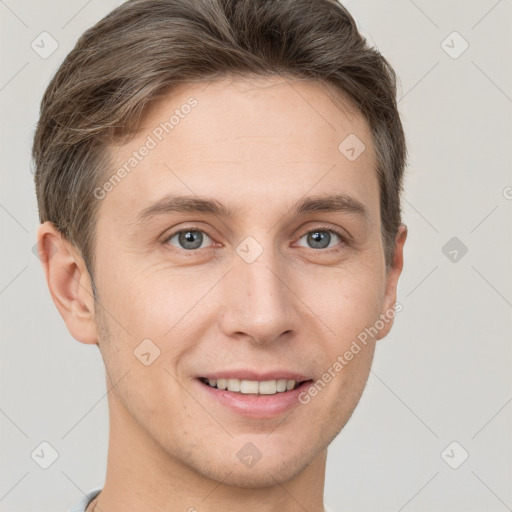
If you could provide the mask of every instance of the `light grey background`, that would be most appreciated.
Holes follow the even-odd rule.
[[[325,497],[332,511],[476,511],[497,512],[512,510],[512,374],[511,370],[512,286],[512,186],[511,159],[512,131],[511,0],[393,0],[351,0],[344,3],[356,18],[362,31],[391,62],[401,79],[399,106],[407,135],[410,153],[403,207],[409,234],[405,249],[405,266],[399,287],[399,300],[403,305],[390,335],[378,343],[373,369],[359,407],[329,450]],[[0,0],[1,61],[0,74],[1,154],[0,219],[2,242],[0,273],[1,350],[0,455],[0,511],[18,512],[66,510],[88,491],[103,485],[108,439],[108,416],[103,364],[97,346],[85,346],[71,338],[48,293],[40,263],[32,251],[38,222],[30,158],[30,147],[41,97],[50,79],[80,34],[121,2],[112,0],[66,1]],[[30,456],[44,440],[54,447],[59,457],[48,469],[42,469]],[[60,46],[44,60],[30,46],[47,30]],[[441,249],[455,236],[460,247]],[[465,450],[470,456],[458,469],[451,468],[460,462]],[[466,41],[470,47],[455,59]],[[469,250],[462,256],[461,243]]]

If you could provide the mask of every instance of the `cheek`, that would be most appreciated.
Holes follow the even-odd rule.
[[[307,284],[300,288],[301,297],[311,310],[308,322],[314,322],[325,334],[321,341],[322,350],[317,353],[322,356],[321,372],[311,393],[304,397],[305,402],[310,401],[311,411],[315,411],[319,418],[324,417],[324,408],[327,407],[329,416],[335,425],[342,425],[348,418],[357,404],[367,381],[373,358],[376,339],[368,335],[369,329],[379,317],[381,305],[384,297],[382,276],[371,266],[361,266],[356,269],[341,269],[337,272],[329,271],[329,279],[317,272],[315,276],[309,276]],[[313,288],[312,283],[317,283]]]
[[[103,262],[103,266],[97,265],[101,272],[98,276],[98,288],[101,294],[100,301],[110,315],[110,322],[114,321],[122,326],[126,333],[130,333],[132,338],[162,337],[193,307],[198,298],[199,289],[194,293],[196,286],[193,281],[188,281],[177,272],[164,271],[158,268],[146,268],[133,262],[111,259]]]
[[[326,330],[326,338],[331,356],[336,356],[346,348],[357,336],[378,319],[384,297],[384,290],[382,277],[372,268],[359,268],[352,270],[345,269],[338,272],[331,271],[323,276],[318,275],[313,278],[309,278],[307,287],[303,286],[298,294],[321,321]]]
[[[102,348],[106,365],[110,370],[113,380],[121,378],[125,372],[130,371],[128,382],[144,382],[147,388],[154,386],[154,390],[167,388],[170,393],[175,385],[173,377],[181,379],[180,368],[176,363],[182,360],[186,354],[194,350],[203,337],[203,329],[215,315],[205,316],[209,299],[201,300],[211,285],[200,276],[187,275],[182,271],[171,272],[167,269],[154,268],[138,270],[134,264],[128,269],[110,262],[110,267],[104,266],[103,279],[99,288],[101,292],[100,301],[103,307],[104,323],[109,327],[109,338]]]

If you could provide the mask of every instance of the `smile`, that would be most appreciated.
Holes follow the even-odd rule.
[[[293,390],[300,386],[304,382],[296,382],[295,380],[287,379],[268,380],[264,381],[250,380],[244,380],[232,378],[226,379],[222,378],[216,379],[210,379],[202,377],[200,380],[211,387],[221,390],[227,390],[234,393],[264,395],[273,395],[277,393],[282,393]]]
[[[194,380],[199,386],[198,390],[209,401],[238,415],[254,419],[269,419],[278,417],[301,405],[299,398],[300,394],[312,384],[312,379],[300,381],[289,379],[253,380],[230,378],[214,378],[200,377]]]

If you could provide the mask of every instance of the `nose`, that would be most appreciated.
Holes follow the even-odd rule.
[[[284,335],[298,332],[300,313],[298,309],[300,302],[294,295],[287,278],[286,269],[283,262],[278,262],[274,256],[265,251],[256,261],[249,263],[235,256],[234,266],[222,283],[222,306],[220,314],[220,323],[221,329],[226,336],[241,339],[245,337],[250,339],[251,343],[266,344],[279,339]]]

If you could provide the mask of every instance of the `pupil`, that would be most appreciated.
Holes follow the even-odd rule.
[[[314,248],[324,248],[328,246],[330,242],[330,233],[323,231],[316,231],[318,232],[313,232],[308,235],[308,243]]]
[[[199,248],[202,244],[202,234],[198,231],[185,231],[180,234],[179,239],[180,244],[186,249],[195,249]]]

